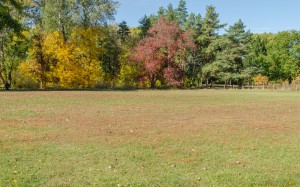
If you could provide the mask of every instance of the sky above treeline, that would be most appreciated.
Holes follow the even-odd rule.
[[[259,33],[270,32],[274,33],[286,30],[300,30],[300,0],[186,0],[187,6],[189,12],[200,13],[204,18],[206,5],[214,5],[220,16],[221,23],[228,23],[230,26],[241,18],[249,30],[254,33]],[[177,7],[179,0],[118,0],[120,3],[116,17],[116,22],[126,21],[129,26],[134,27],[139,25],[138,21],[145,15],[149,15],[153,13],[157,13],[158,9],[162,6],[166,8],[171,2],[174,8]]]

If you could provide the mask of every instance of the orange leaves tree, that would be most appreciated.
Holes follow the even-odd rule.
[[[141,64],[143,70],[142,75],[143,80],[149,81],[151,88],[154,88],[157,81],[160,80],[170,85],[179,87],[183,85],[184,70],[186,62],[186,55],[188,50],[193,50],[195,47],[192,36],[188,31],[183,33],[181,31],[179,25],[175,21],[169,22],[162,16],[158,21],[158,23],[151,28],[148,32],[148,36],[141,40],[139,44],[134,50],[133,57],[135,61]]]

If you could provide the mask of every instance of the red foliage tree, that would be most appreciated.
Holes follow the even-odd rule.
[[[160,79],[166,81],[169,85],[180,86],[183,84],[184,69],[186,61],[186,53],[188,49],[194,49],[195,45],[193,41],[193,38],[190,32],[186,32],[182,33],[179,26],[175,21],[171,22],[166,21],[165,17],[161,17],[156,25],[151,28],[148,32],[148,36],[140,41],[139,45],[135,48],[133,57],[137,62],[142,64],[142,67],[144,71],[144,77],[149,80],[152,89],[153,87],[154,89],[156,81]]]

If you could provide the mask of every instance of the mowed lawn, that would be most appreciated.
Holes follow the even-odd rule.
[[[300,92],[244,91],[213,91],[203,90],[191,91],[171,90],[169,91],[111,91],[29,92],[0,92],[0,186],[139,186],[300,186]]]

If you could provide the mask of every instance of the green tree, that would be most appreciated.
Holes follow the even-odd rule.
[[[172,4],[169,4],[166,10],[165,11],[165,15],[164,15],[167,20],[170,21],[177,21],[177,15],[175,10],[174,9]],[[158,18],[160,18],[159,16]]]
[[[196,42],[200,59],[201,68],[202,68],[206,65],[211,63],[216,60],[216,56],[217,50],[212,46],[216,45],[214,43],[219,37],[219,30],[225,27],[227,25],[225,24],[220,24],[219,15],[216,11],[215,7],[213,6],[207,6],[206,9],[206,14],[202,21],[201,31],[200,32],[196,40]],[[210,81],[210,76],[207,74],[203,74],[202,70],[201,72],[202,76],[206,79],[206,84],[209,84],[211,80]]]
[[[226,26],[226,24],[220,24],[219,15],[216,11],[215,7],[213,6],[207,6],[206,10],[206,14],[202,22],[201,33],[197,39],[197,42],[201,51],[202,51],[202,61],[204,64],[211,63],[215,58],[215,51],[211,50],[209,49],[211,49],[210,45],[216,40],[220,37],[218,31]]]
[[[118,26],[119,27],[118,31],[118,35],[120,36],[122,42],[123,42],[129,37],[130,33],[129,27],[127,25],[126,21],[122,21]]]
[[[151,26],[151,22],[150,17],[149,17],[145,15],[144,17],[139,20],[139,25],[140,23],[139,29],[141,30],[141,34],[143,38],[144,37],[147,35],[147,31],[149,30]]]
[[[178,8],[175,10],[176,14],[176,19],[181,27],[182,26],[183,26],[187,20],[188,16],[187,8],[186,5],[186,1],[184,0],[180,0],[179,3]]]
[[[19,21],[12,13],[15,12],[22,13],[22,7],[20,3],[18,1],[14,0],[4,0],[0,1],[0,32],[2,32],[6,29],[11,29],[15,31],[15,32],[19,32],[20,31],[22,27],[20,22]]]
[[[190,87],[198,87],[200,86],[201,78],[201,69],[202,67],[199,48],[198,49],[198,50],[188,52],[187,63],[185,71],[185,76],[186,74],[185,81],[185,86]],[[193,13],[191,13],[188,18],[183,27],[182,27],[184,31],[191,31],[195,41],[200,35],[201,33],[202,22],[202,19],[200,14],[196,15]]]
[[[269,42],[267,46],[268,54],[267,59],[270,63],[269,72],[269,79],[272,81],[288,81],[290,84],[294,78],[299,75],[300,55],[300,31],[284,31],[286,32],[281,32],[276,35],[273,40]]]
[[[166,15],[166,9],[165,11],[164,7],[159,7],[159,9],[157,13],[157,17],[159,18]]]
[[[242,84],[242,82],[246,77],[244,70],[244,60],[248,54],[249,43],[251,39],[251,35],[250,31],[245,31],[245,26],[241,20],[231,26],[229,28],[224,36],[214,41],[211,50],[217,51],[216,60],[211,63],[206,65],[204,69],[205,74],[209,75],[210,78],[219,79],[227,84],[229,80],[229,82],[234,81],[240,85]]]
[[[47,1],[43,10],[42,19],[44,20],[44,24],[45,28],[47,31],[52,32],[57,31],[62,33],[63,35],[64,41],[65,41],[70,37],[72,29],[74,29],[75,24],[73,20],[72,19],[72,15],[73,17],[75,13],[74,11],[75,5],[75,1],[73,0],[56,0],[54,1]]]
[[[116,13],[116,9],[118,6],[118,2],[117,2],[113,0],[92,0],[94,1],[88,0],[75,0],[76,4],[76,10],[74,16],[73,14],[74,22],[79,24],[82,27],[87,28],[93,26],[107,25],[108,21],[114,20],[114,16]]]
[[[14,50],[10,48],[11,40],[12,36],[16,34],[14,33],[20,34],[22,30],[21,17],[23,14],[23,8],[19,2],[15,0],[3,0],[1,1],[0,2],[0,78],[7,90],[10,87],[12,78],[11,79],[11,74],[13,66],[9,66],[13,64],[14,63],[9,63],[9,61],[8,60],[10,56],[7,52],[12,50]]]
[[[99,0],[95,1],[87,0],[56,0],[54,1],[45,1],[44,6],[41,13],[45,29],[51,32],[58,31],[62,33],[66,42],[71,33],[71,31],[75,29],[75,27],[82,27],[86,28],[94,26],[106,25],[108,21],[113,20],[115,15],[118,4],[115,0]]]
[[[116,27],[111,26],[105,28],[104,39],[98,44],[104,49],[104,53],[100,56],[99,57],[100,64],[104,74],[104,84],[109,87],[113,87],[114,86],[120,71],[120,64],[119,57],[122,51],[121,50],[121,46],[118,39],[119,38],[118,33],[118,28]]]
[[[200,14],[196,15],[193,13],[191,13],[182,27],[184,28],[182,29],[186,31],[189,30],[193,31],[193,36],[194,34],[195,39],[200,36],[202,25],[202,18]]]
[[[252,78],[257,75],[259,74],[263,76],[268,76],[269,74],[269,64],[267,60],[268,51],[267,49],[267,45],[268,41],[267,37],[261,34],[255,34],[257,35],[253,35],[249,44],[249,53],[245,59],[244,62],[245,69],[244,71],[249,75],[248,77],[248,81],[251,82]]]
[[[2,46],[3,48],[3,62],[1,68],[0,74],[0,78],[3,84],[6,85],[7,89],[12,85],[14,79],[13,74],[14,72],[17,68],[20,62],[26,58],[27,56],[27,51],[29,43],[29,42],[24,35],[19,35],[12,32],[8,32],[3,39],[4,45]]]

